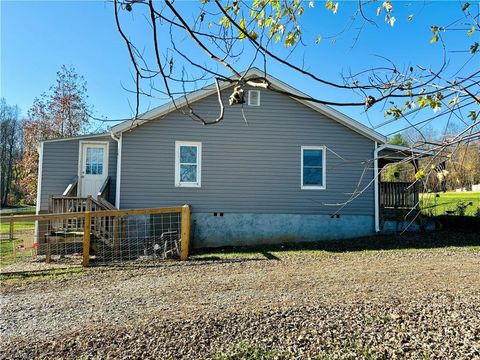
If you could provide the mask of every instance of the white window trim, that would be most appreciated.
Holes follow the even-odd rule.
[[[301,179],[300,177],[301,185],[301,189],[304,190],[325,190],[326,188],[326,146],[301,146]],[[303,162],[304,156],[303,157],[304,150],[322,150],[322,186],[314,185],[304,185],[303,182],[303,172],[304,166]]]
[[[248,90],[248,106],[260,106],[261,101],[261,97],[260,96],[261,92],[258,90]],[[257,94],[258,103],[254,104],[251,101],[251,96],[252,92],[256,92]]]
[[[201,170],[202,148],[202,142],[182,141],[175,141],[175,187],[179,187],[200,188],[201,186]],[[180,146],[197,146],[197,181],[193,183],[194,182],[180,182]]]

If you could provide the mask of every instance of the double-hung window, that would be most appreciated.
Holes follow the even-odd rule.
[[[175,141],[175,187],[201,187],[201,142],[189,142]]]
[[[301,146],[301,189],[326,189],[326,150],[325,146]]]

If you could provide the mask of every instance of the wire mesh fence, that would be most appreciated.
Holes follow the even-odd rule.
[[[57,214],[31,215],[0,217],[1,228],[0,235],[0,263],[2,272],[13,271],[27,271],[31,268],[38,270],[38,264],[68,265],[72,266],[105,265],[121,264],[126,262],[141,263],[170,259],[188,259],[190,206],[183,207],[146,209],[88,211]]]
[[[82,218],[84,214],[78,213],[70,214],[53,214],[46,218],[45,215],[19,215],[4,217],[0,217],[0,237],[1,241],[0,258],[0,269],[2,273],[22,271],[41,270],[48,268],[45,264],[53,263],[51,267],[66,266],[80,266],[82,261],[83,243]]]
[[[122,263],[126,261],[134,261],[138,262],[155,260],[180,259],[181,217],[180,211],[171,213],[149,214],[114,216],[96,216],[92,213],[91,262],[97,264]]]

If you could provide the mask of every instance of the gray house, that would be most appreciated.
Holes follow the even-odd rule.
[[[40,155],[37,212],[59,212],[51,207],[50,198],[57,196],[97,197],[107,206],[121,209],[191,205],[194,224],[194,246],[201,247],[293,241],[306,241],[349,238],[368,235],[382,230],[382,187],[376,174],[387,163],[404,158],[410,151],[405,148],[386,145],[386,137],[329,107],[291,97],[271,90],[245,87],[245,105],[226,106],[223,121],[211,126],[205,126],[192,119],[185,107],[187,101],[196,113],[208,119],[218,116],[219,109],[216,87],[209,86],[173,103],[168,103],[142,115],[141,119],[125,121],[113,127],[111,133],[45,141],[41,144]],[[274,88],[304,95],[290,86],[272,77],[267,77]],[[231,90],[222,89],[223,102],[227,104]],[[250,69],[248,76],[264,76],[258,69]],[[408,207],[415,206],[415,193],[412,201]]]

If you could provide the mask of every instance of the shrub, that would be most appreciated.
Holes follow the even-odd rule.
[[[457,215],[461,216],[465,216],[466,210],[468,206],[472,205],[472,202],[459,201],[456,206],[457,207],[456,212],[457,210]]]

